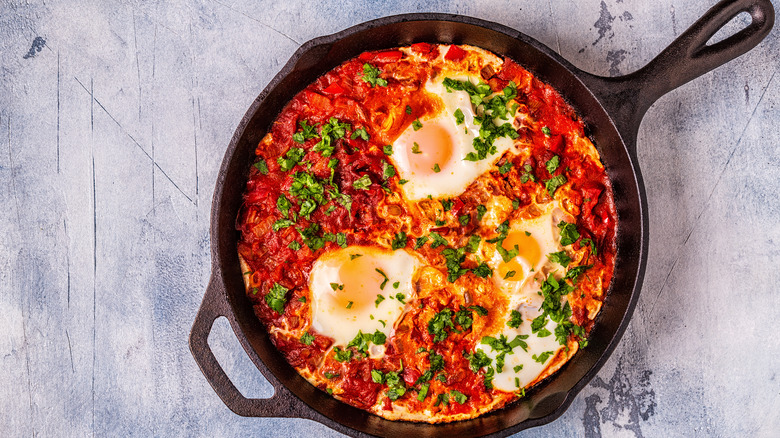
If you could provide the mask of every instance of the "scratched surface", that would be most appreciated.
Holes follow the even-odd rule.
[[[0,384],[0,433],[5,436],[338,436],[326,427],[309,421],[240,418],[225,408],[196,367],[187,347],[187,336],[209,275],[209,214],[216,175],[228,141],[249,104],[303,41],[370,19],[400,12],[433,11],[460,13],[498,22],[520,30],[554,49],[578,67],[602,75],[621,75],[640,68],[702,14],[715,0],[462,1],[403,0],[391,6],[372,1],[330,1],[314,6],[298,0],[267,2],[188,0],[137,2],[55,2],[0,0]],[[639,155],[647,186],[651,237],[646,279],[634,318],[612,358],[560,419],[523,436],[647,437],[656,436],[777,436],[780,424],[780,337],[771,334],[780,314],[780,196],[780,76],[780,34],[776,28],[761,45],[745,56],[664,96],[647,113],[639,134]],[[245,396],[269,396],[272,390],[245,356],[224,320],[217,323],[210,344]]]

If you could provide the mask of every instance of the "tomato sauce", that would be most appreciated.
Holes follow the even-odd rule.
[[[311,306],[307,283],[312,264],[323,253],[340,247],[336,241],[326,241],[314,251],[303,240],[300,231],[317,224],[320,235],[345,233],[347,245],[375,242],[378,236],[394,235],[399,227],[380,216],[377,208],[387,202],[387,190],[397,186],[398,175],[385,183],[382,175],[387,158],[382,149],[415,120],[438,110],[436,101],[421,90],[432,73],[425,62],[413,62],[400,50],[364,53],[329,72],[297,94],[281,112],[256,150],[257,162],[251,170],[236,226],[241,235],[237,250],[250,269],[246,274],[247,290],[257,316],[267,328],[283,327],[290,332],[305,327]],[[449,414],[469,414],[490,403],[497,394],[485,386],[484,372],[471,372],[465,353],[473,350],[476,341],[469,330],[450,334],[444,341],[434,342],[426,327],[432,314],[448,307],[454,312],[469,303],[453,297],[447,301],[418,299],[399,325],[395,337],[388,339],[384,359],[358,358],[340,363],[327,354],[333,342],[327,336],[316,335],[309,346],[286,334],[271,335],[271,339],[293,367],[306,370],[329,383],[325,386],[336,388],[340,399],[364,410],[375,405],[385,386],[372,380],[371,370],[399,371],[409,389],[430,368],[429,351],[444,357],[444,369],[435,374],[444,376],[430,381],[429,395],[421,401],[411,388],[401,400],[410,411],[421,412],[426,409]],[[498,93],[512,81],[517,85],[517,101],[544,131],[521,126],[518,141],[526,143],[531,153],[505,176],[492,172],[505,183],[494,185],[494,193],[517,199],[521,207],[550,197],[539,182],[563,174],[569,183],[569,198],[580,210],[576,225],[582,237],[573,247],[579,251],[581,239],[593,239],[599,254],[588,259],[608,285],[614,263],[616,212],[610,183],[601,165],[570,149],[573,136],[584,136],[584,124],[556,91],[508,58],[499,72],[483,71],[483,79]],[[306,172],[352,198],[349,209],[328,195],[309,217],[298,217],[294,226],[274,230],[274,223],[282,218],[277,207],[281,194],[289,194],[297,172]],[[350,134],[334,142],[330,157],[312,149],[319,139],[306,139],[302,144],[292,139],[304,121],[310,125],[326,125],[333,118],[351,125],[349,132],[363,128],[372,134],[368,141]],[[491,194],[469,190],[452,200],[455,215],[476,215],[476,208]],[[286,288],[286,304],[281,314],[271,308],[264,298],[276,283]],[[587,299],[572,299],[573,321],[589,330],[592,323],[587,316]],[[438,231],[465,243],[474,228],[473,219],[466,225],[442,228]],[[300,164],[291,171],[284,171],[278,162],[294,147],[305,151]],[[417,42],[410,50],[424,59],[434,60],[441,55],[439,46]],[[386,86],[372,85],[363,78],[366,62],[385,73]],[[467,396],[466,403],[441,403],[435,395],[455,390]],[[469,55],[463,48],[451,45],[443,56],[446,61],[459,62]],[[424,257],[442,262],[441,249],[421,248]],[[537,181],[522,181],[519,170],[530,165]],[[551,175],[544,164],[554,156],[560,157],[561,165]],[[367,175],[372,183],[365,189],[355,189],[354,183]],[[585,279],[579,288],[597,287]],[[392,403],[386,398],[383,409],[392,410]],[[339,163],[333,170],[329,165],[334,158]]]

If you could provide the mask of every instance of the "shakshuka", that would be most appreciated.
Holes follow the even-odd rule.
[[[588,342],[588,334],[600,310],[613,273],[617,222],[611,186],[594,144],[586,137],[584,124],[558,92],[513,61],[472,46],[419,43],[391,50],[367,52],[338,66],[302,90],[286,105],[257,147],[237,223],[240,236],[238,247],[248,297],[276,347],[304,379],[341,401],[388,419],[438,423],[472,418],[525,396],[525,392],[560,368]]]

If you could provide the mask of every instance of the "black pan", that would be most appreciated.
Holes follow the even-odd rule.
[[[615,78],[599,77],[579,70],[550,49],[522,33],[499,24],[463,16],[427,13],[398,15],[366,22],[332,35],[305,42],[253,103],[237,128],[228,147],[216,183],[211,220],[212,275],[190,335],[190,348],[205,377],[225,404],[238,415],[260,417],[282,417],[311,419],[348,435],[439,436],[507,435],[555,420],[566,410],[580,390],[595,376],[621,338],[635,307],[643,278],[647,254],[648,222],[646,195],[637,162],[636,141],[641,118],[653,102],[667,92],[749,51],[767,35],[774,24],[774,10],[769,0],[725,0],[718,3],[650,63],[635,73]],[[417,42],[471,44],[513,59],[560,92],[584,119],[612,182],[618,218],[616,269],[606,300],[589,339],[589,346],[575,355],[569,363],[519,401],[476,419],[439,425],[389,421],[333,399],[301,378],[271,343],[245,295],[236,246],[239,237],[234,225],[256,146],[285,104],[306,85],[346,60],[366,51],[389,48]],[[215,358],[207,342],[215,318],[226,316],[246,353],[276,390],[270,399],[247,399],[236,389]],[[751,23],[736,34],[713,45],[705,44],[716,32],[742,11],[751,15]]]

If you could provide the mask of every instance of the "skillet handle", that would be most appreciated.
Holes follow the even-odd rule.
[[[740,56],[755,47],[771,31],[776,13],[770,0],[722,0],[708,11],[664,50],[644,67],[636,72],[621,77],[609,78],[586,74],[582,76],[583,80],[594,92],[613,118],[621,134],[628,144],[634,145],[640,122],[647,109],[662,95]],[[707,45],[708,41],[733,18],[746,11],[751,17],[751,24],[729,37],[712,45]]]
[[[274,395],[267,399],[248,398],[244,397],[231,381],[215,357],[208,343],[208,337],[217,318],[229,315],[227,297],[223,283],[219,279],[218,273],[213,273],[191,331],[189,340],[190,348],[196,362],[213,389],[229,409],[239,415],[258,417],[300,417],[299,408],[296,406],[298,399],[277,382],[272,381],[275,391]]]

